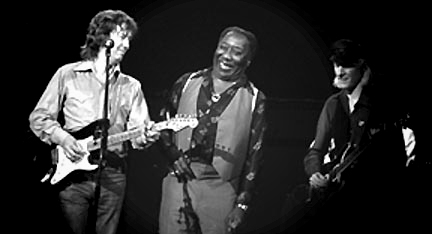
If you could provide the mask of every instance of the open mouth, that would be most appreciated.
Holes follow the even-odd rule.
[[[222,61],[221,62],[220,60],[219,65],[222,70],[229,70],[235,67],[234,66],[233,64]]]

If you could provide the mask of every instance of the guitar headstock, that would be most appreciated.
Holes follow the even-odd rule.
[[[165,129],[169,129],[174,131],[175,132],[179,131],[187,127],[193,128],[197,127],[198,123],[198,119],[193,115],[177,115],[173,118],[171,118],[165,121],[160,122],[155,124],[155,128],[158,132]]]

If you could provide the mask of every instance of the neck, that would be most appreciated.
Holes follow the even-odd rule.
[[[363,73],[362,77],[359,82],[355,87],[354,89],[348,91],[352,95],[359,95],[359,94],[364,86],[369,83],[370,73],[371,73],[370,68],[367,68],[365,72]]]
[[[103,50],[102,49],[99,53],[98,57],[94,60],[94,70],[96,74],[97,78],[103,82],[105,82],[106,78],[106,58],[107,58],[104,53],[106,52]],[[110,74],[115,66],[114,64],[110,64],[108,65],[110,70],[109,72]]]
[[[224,80],[220,78],[212,77],[213,84],[213,88],[214,92],[219,94],[223,92],[229,87],[232,85],[234,85],[238,80],[239,79],[233,80]]]

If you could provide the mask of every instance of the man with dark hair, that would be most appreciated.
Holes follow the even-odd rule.
[[[389,231],[392,227],[401,228],[394,223],[403,224],[405,218],[404,207],[407,203],[402,186],[406,184],[406,164],[413,156],[415,141],[413,132],[409,127],[409,113],[402,103],[401,96],[389,80],[374,71],[368,63],[368,57],[361,45],[349,39],[342,39],[335,42],[332,46],[330,60],[333,65],[335,76],[332,84],[341,91],[332,95],[326,100],[318,120],[315,137],[304,159],[305,170],[309,178],[310,189],[309,200],[310,204],[319,207],[315,223],[307,226],[318,230],[344,233],[348,231],[384,230]]]
[[[163,180],[161,208],[160,209],[159,230],[161,234],[192,233],[218,234],[231,232],[243,221],[253,196],[256,179],[262,159],[262,142],[266,125],[264,113],[265,108],[265,95],[248,80],[245,71],[251,62],[256,50],[257,40],[253,34],[239,27],[230,27],[222,31],[213,59],[213,66],[196,72],[186,73],[177,80],[173,86],[167,107],[163,109],[162,116],[175,114],[196,115],[200,121],[196,128],[183,130],[171,136],[162,132],[161,137],[170,153],[178,156],[173,159],[171,171]]]
[[[56,145],[56,164],[55,173],[51,174],[49,180],[59,191],[58,196],[62,213],[72,233],[84,233],[88,231],[101,234],[112,234],[116,233],[125,192],[126,180],[126,158],[129,145],[140,150],[157,139],[158,134],[149,128],[154,124],[150,119],[146,102],[139,81],[120,70],[120,63],[130,46],[130,41],[137,30],[137,26],[134,20],[124,12],[119,10],[106,10],[98,13],[90,22],[85,43],[81,51],[82,61],[67,64],[59,68],[51,79],[36,106],[29,116],[30,128],[41,141],[51,145]],[[141,130],[136,137],[127,140],[108,141],[103,154],[89,152],[92,147],[102,147],[101,136],[120,134],[133,129]],[[109,84],[108,94],[104,93]]]

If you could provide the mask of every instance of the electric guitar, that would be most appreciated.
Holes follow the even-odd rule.
[[[392,123],[389,123],[386,127],[380,128],[376,128],[371,134],[373,138],[360,148],[355,147],[349,141],[345,146],[342,152],[339,156],[340,162],[330,162],[323,165],[323,172],[327,172],[328,179],[329,183],[326,187],[320,188],[314,188],[311,186],[309,186],[309,196],[306,201],[308,203],[314,204],[325,201],[344,187],[345,181],[341,179],[343,172],[350,168],[357,162],[359,157],[374,143],[378,133],[380,133],[387,128],[392,127],[406,127],[408,121],[410,117],[408,113],[405,116]]]
[[[86,152],[84,156],[77,161],[71,161],[67,156],[67,152],[58,144],[52,151],[52,157],[57,160],[46,174],[41,180],[41,182],[49,181],[52,185],[56,184],[72,172],[76,170],[82,170],[91,171],[97,169],[99,164],[92,164],[89,160],[89,156],[94,153],[97,153],[101,146],[101,139],[97,138],[93,135],[99,124],[100,120],[96,120],[79,131],[71,133],[77,140],[78,143]],[[161,131],[167,129],[177,132],[187,127],[194,128],[198,125],[198,120],[194,117],[175,117],[168,120],[155,123],[152,128],[153,131]],[[128,131],[108,136],[107,139],[107,146],[111,146],[128,140],[136,138],[142,135],[144,129],[139,128]]]

